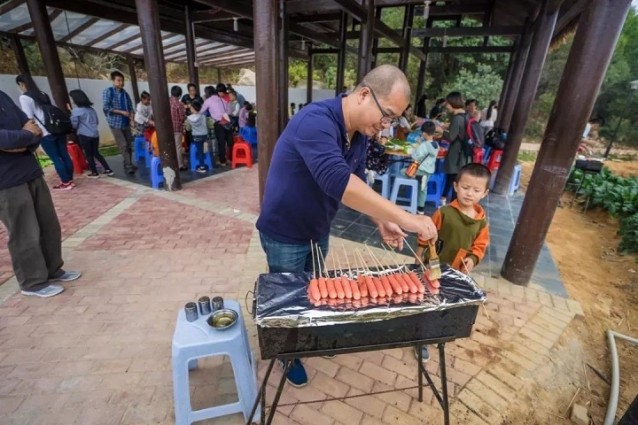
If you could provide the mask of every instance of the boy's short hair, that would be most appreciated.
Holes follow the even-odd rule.
[[[466,107],[473,103],[478,107],[479,103],[477,99],[467,99],[465,103],[465,105]]]
[[[436,126],[434,122],[429,120],[427,120],[422,124],[421,129],[421,131],[427,134],[432,135],[436,132]]]
[[[149,93],[145,91],[144,91],[140,94],[140,98],[143,99],[150,99],[151,97]]]
[[[174,97],[179,97],[182,95],[182,91],[181,87],[175,85],[171,87],[171,95]]]
[[[477,163],[470,163],[461,168],[458,173],[455,180],[458,184],[463,175],[468,175],[479,178],[486,178],[486,190],[489,186],[489,183],[491,179],[491,173],[489,169],[485,166],[481,164]]]
[[[200,111],[202,107],[202,103],[199,100],[195,99],[197,100],[193,100],[190,104],[191,109],[196,110],[194,111],[199,112]]]
[[[122,77],[120,78],[124,79],[124,76],[120,71],[116,70],[111,72],[110,77],[112,81],[115,80],[116,77]]]

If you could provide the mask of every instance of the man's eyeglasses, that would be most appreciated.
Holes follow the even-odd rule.
[[[372,97],[382,115],[380,122],[384,125],[396,126],[399,122],[398,118],[392,115],[387,113],[382,107],[379,102],[373,90],[369,87],[365,86],[369,90]]]

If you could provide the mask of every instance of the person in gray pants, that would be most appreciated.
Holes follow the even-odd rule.
[[[9,238],[8,245],[14,271],[23,295],[43,297],[50,297],[60,293],[65,289],[55,282],[66,282],[78,279],[81,273],[63,270],[61,239],[61,229],[49,190],[43,177],[43,173],[34,154],[41,136],[41,129],[17,107],[5,92],[0,91],[0,170],[0,220],[7,229]]]

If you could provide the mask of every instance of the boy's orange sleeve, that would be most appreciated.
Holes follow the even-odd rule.
[[[436,210],[432,216],[431,218],[438,232],[439,229],[440,230],[442,223],[442,215],[439,210]],[[423,247],[427,246],[428,242],[429,241],[421,239],[417,235],[418,245]]]
[[[489,225],[485,225],[479,233],[473,243],[468,256],[473,258],[475,266],[484,258],[486,250],[489,245]]]

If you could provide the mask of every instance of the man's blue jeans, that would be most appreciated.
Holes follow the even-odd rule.
[[[279,242],[272,239],[260,231],[260,238],[262,247],[266,254],[270,273],[295,272],[300,272],[304,271],[313,272],[313,256],[310,243],[306,244],[292,244]],[[316,242],[322,255],[326,257],[328,253],[329,236],[327,236]],[[322,262],[317,259],[317,250],[314,251],[314,268],[316,273],[319,273]]]

